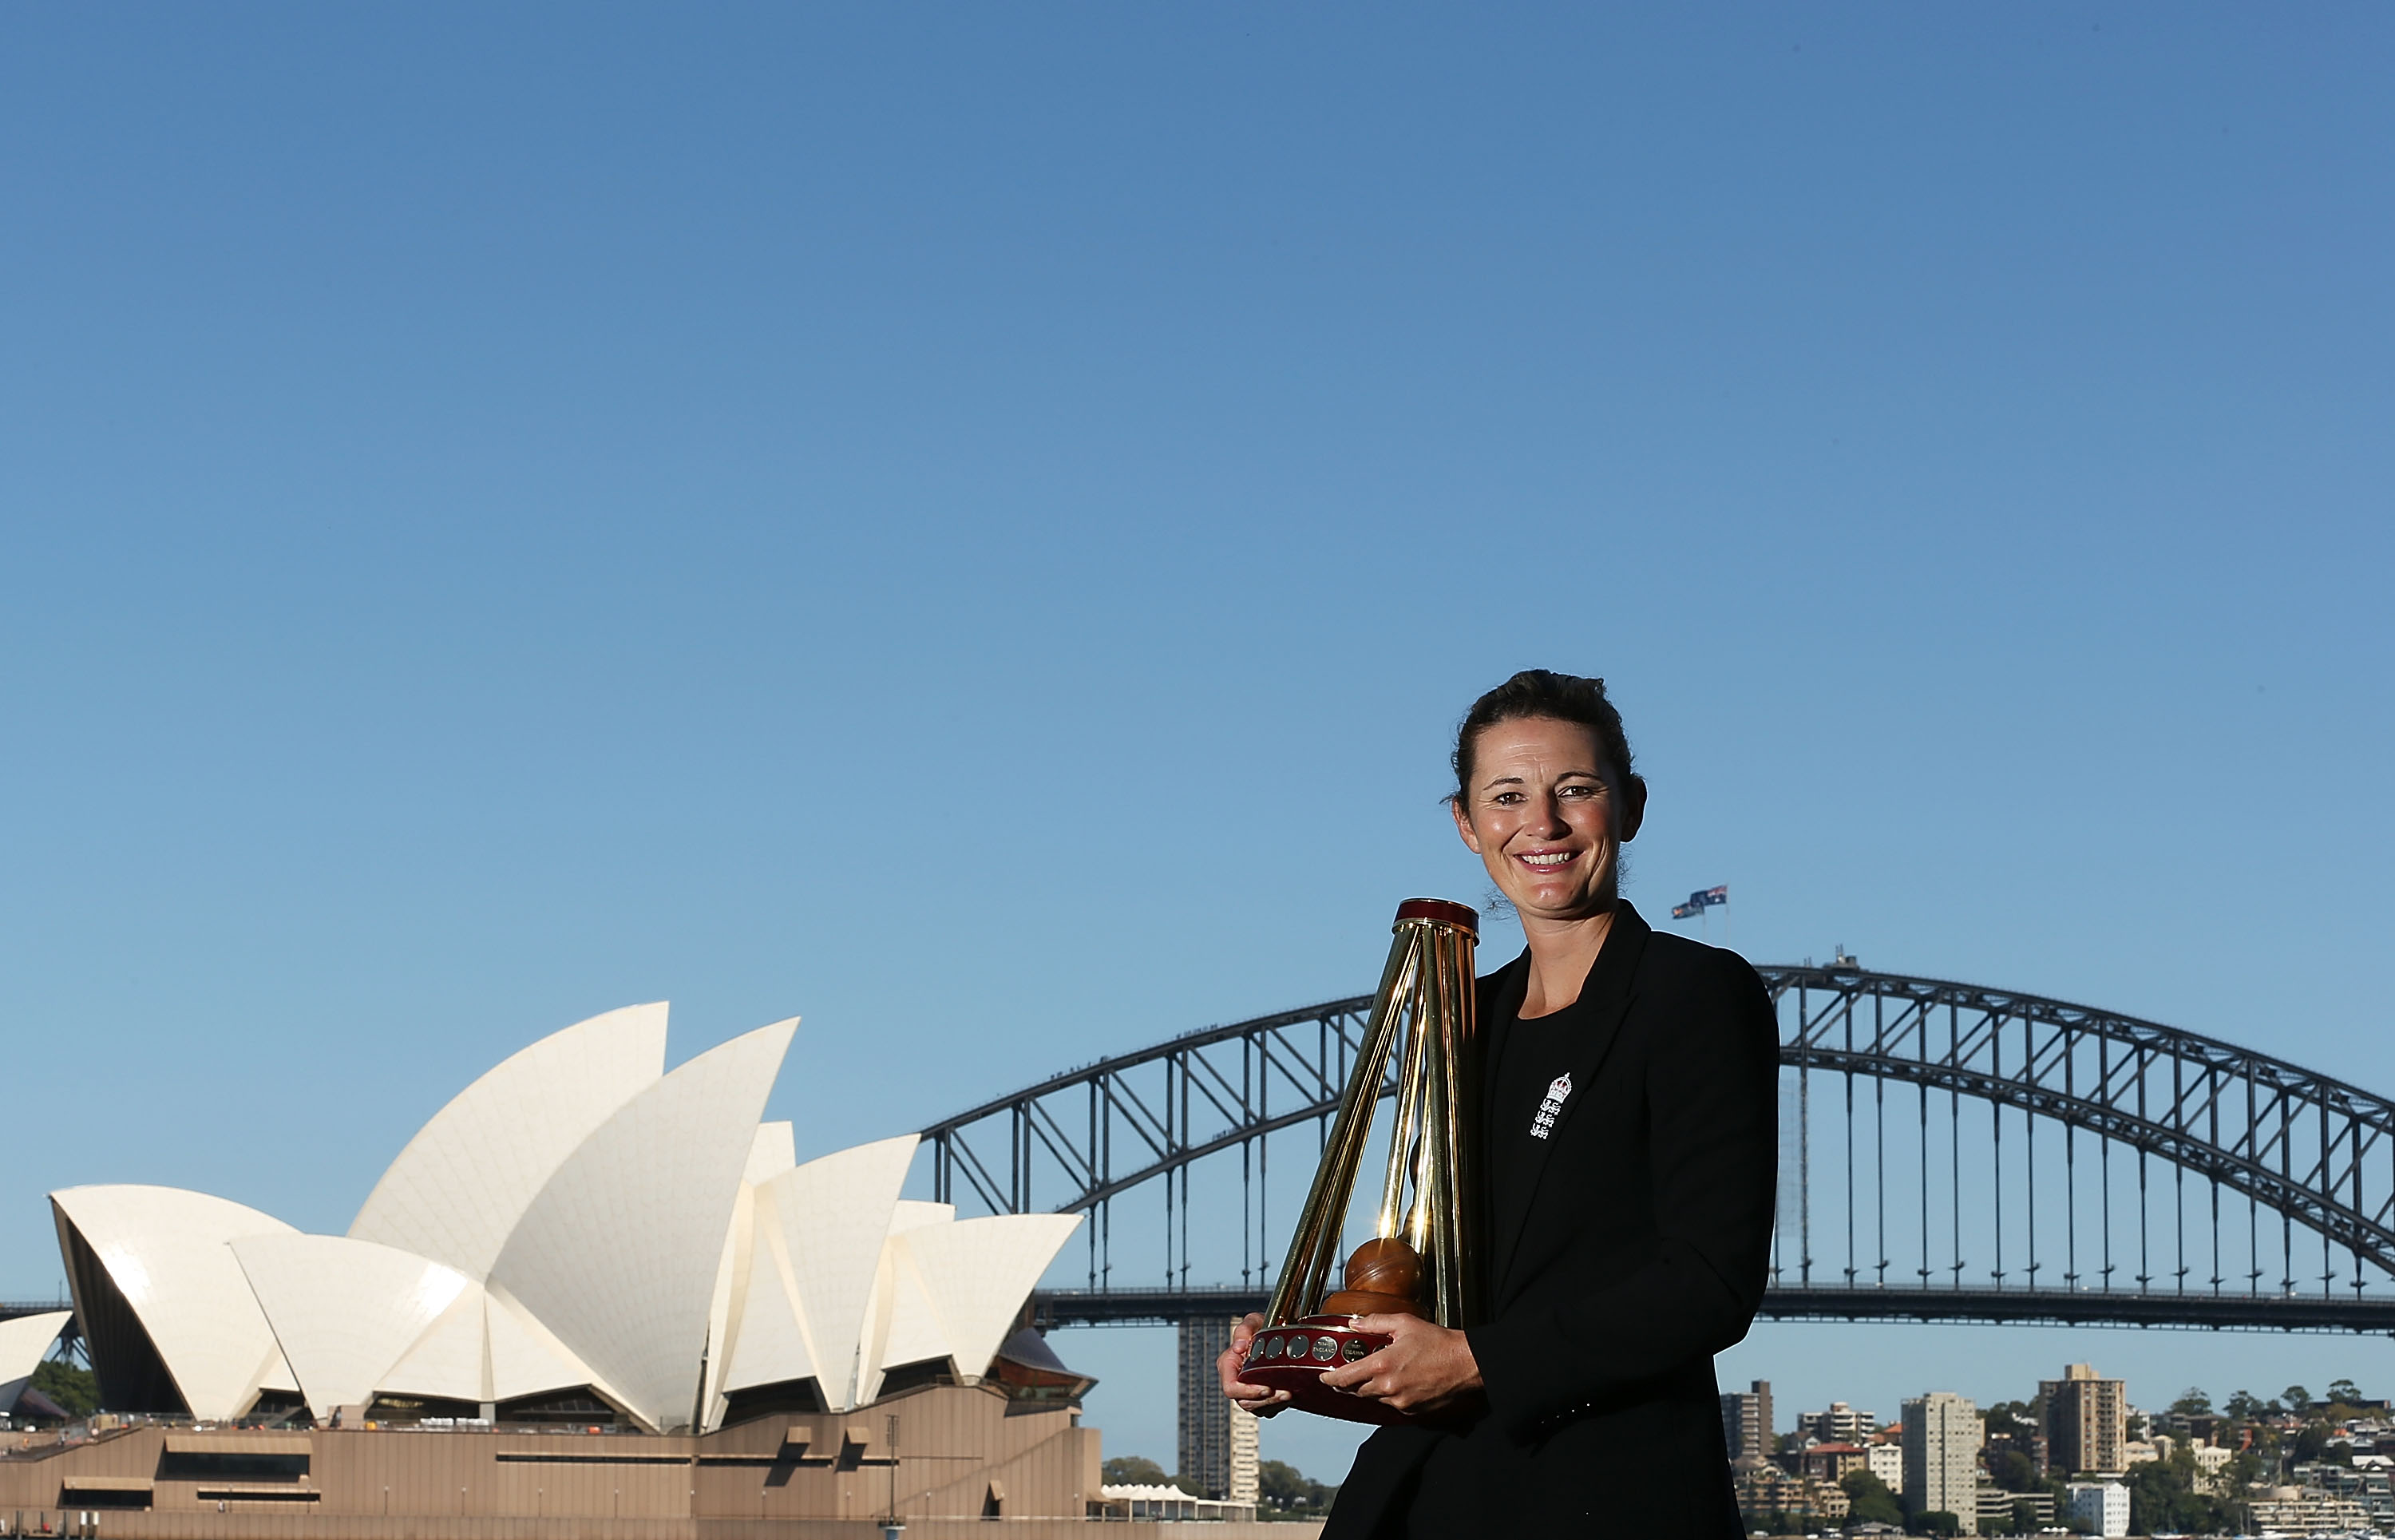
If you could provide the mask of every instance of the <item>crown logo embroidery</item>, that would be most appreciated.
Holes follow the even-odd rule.
[[[1542,1140],[1548,1139],[1563,1104],[1573,1089],[1570,1077],[1568,1071],[1551,1082],[1540,1106],[1529,1131],[1532,1137]]]

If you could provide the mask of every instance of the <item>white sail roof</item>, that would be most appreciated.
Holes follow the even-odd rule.
[[[958,1212],[955,1204],[911,1200],[902,1200],[894,1206],[889,1233],[895,1235],[924,1225],[953,1222]]]
[[[751,1186],[761,1183],[795,1167],[795,1131],[792,1122],[785,1121],[760,1124],[756,1131],[743,1176],[744,1183]]]
[[[320,1415],[386,1394],[499,1403],[587,1387],[655,1428],[720,1421],[734,1391],[812,1377],[835,1410],[874,1399],[889,1366],[946,1359],[967,1379],[984,1374],[1027,1294],[1078,1221],[1070,1215],[1019,1215],[958,1222],[954,1206],[899,1197],[919,1141],[906,1135],[797,1163],[792,1125],[757,1122],[797,1026],[788,1020],[743,1035],[660,1076],[665,1007],[656,1004],[595,1017],[523,1050],[449,1103],[401,1153],[345,1237],[302,1236],[267,1215],[202,1194],[143,1186],[72,1188],[54,1195],[63,1244],[87,1247],[139,1319],[194,1416],[226,1418],[247,1409],[261,1387],[296,1387]]]
[[[810,1368],[784,1374],[797,1361],[787,1352],[776,1359],[743,1351],[736,1359],[725,1388],[734,1389],[814,1374],[829,1406],[845,1409],[858,1404],[871,1369],[867,1350],[882,1250],[918,1138],[908,1135],[844,1149],[799,1165],[759,1186],[757,1221],[761,1235],[771,1227],[770,1246],[760,1244],[759,1255],[772,1256],[787,1302],[778,1306],[758,1287],[758,1269],[752,1265],[748,1313],[761,1320],[789,1310]],[[787,1344],[777,1320],[768,1328]]]
[[[248,1238],[232,1243],[312,1413],[324,1419],[336,1406],[367,1404],[377,1393],[434,1397],[477,1404],[589,1387],[614,1399],[613,1388],[521,1308],[453,1268],[387,1247],[346,1238],[290,1234]]]
[[[350,1236],[416,1253],[483,1281],[532,1201],[573,1152],[622,1107],[659,1079],[664,1068],[668,1005],[658,1002],[618,1009],[569,1027],[526,1047],[482,1076],[435,1114],[393,1161],[351,1225]]]
[[[722,1389],[745,1320],[755,1239],[756,1185],[795,1166],[795,1134],[791,1122],[761,1123],[756,1133],[734,1206],[733,1219],[724,1239],[709,1315],[707,1380],[702,1391],[703,1426],[712,1427],[721,1419]]]
[[[893,1243],[885,1250],[885,1265],[888,1296],[886,1318],[874,1367],[877,1374],[898,1365],[955,1358],[954,1348],[920,1272],[906,1247]]]
[[[429,1397],[478,1404],[495,1401],[488,1368],[486,1312],[491,1308],[484,1287],[468,1280],[466,1288],[414,1343],[376,1378],[376,1390],[399,1397]]]
[[[771,1195],[761,1189],[754,1195],[759,1215],[740,1309],[727,1345],[725,1361],[718,1382],[719,1397],[708,1408],[709,1420],[720,1420],[724,1411],[721,1392],[812,1377],[822,1381],[797,1304],[798,1293],[786,1232],[774,1218]]]
[[[276,1383],[287,1374],[276,1340],[228,1242],[250,1236],[297,1233],[287,1225],[258,1211],[205,1194],[170,1188],[128,1185],[73,1188],[50,1195],[63,1219],[81,1235],[139,1320],[194,1418],[231,1418],[245,1410],[261,1384]]]
[[[231,1244],[313,1415],[327,1420],[337,1406],[365,1404],[409,1349],[468,1292],[481,1293],[471,1279],[457,1269],[394,1248],[349,1238],[286,1233],[239,1238]]]
[[[568,1155],[524,1210],[491,1268],[490,1280],[612,1387],[629,1412],[656,1427],[686,1426],[694,1417],[721,1255],[763,1106],[797,1024],[794,1019],[752,1031],[688,1061],[623,1105]]]
[[[1024,1301],[1081,1219],[1073,1214],[1001,1215],[913,1228],[891,1239],[892,1250],[903,1253],[920,1281],[958,1372],[970,1380],[981,1376],[1015,1323]],[[893,1347],[884,1360],[889,1365],[906,1361]]]
[[[615,1403],[630,1408],[629,1399],[608,1384],[541,1322],[496,1285],[488,1286],[485,1320],[491,1400],[502,1401],[589,1386]]]
[[[777,1223],[757,1226],[757,1247],[749,1257],[749,1277],[736,1328],[727,1345],[722,1374],[715,1382],[720,1391],[734,1391],[761,1385],[781,1385],[784,1379],[824,1379],[814,1366],[814,1353],[807,1343],[807,1330],[798,1318],[798,1285],[790,1277],[790,1248]],[[721,1401],[708,1409],[708,1418],[721,1418]]]
[[[0,1415],[12,1412],[28,1381],[73,1316],[72,1310],[29,1315],[0,1321]]]

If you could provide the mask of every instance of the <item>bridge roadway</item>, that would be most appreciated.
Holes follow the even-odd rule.
[[[1760,1320],[1905,1321],[2023,1324],[2094,1324],[2289,1332],[2346,1332],[2395,1336],[2395,1299],[2159,1292],[1832,1287],[1775,1287],[1766,1292]],[[1037,1326],[1173,1325],[1209,1316],[1236,1316],[1265,1308],[1266,1290],[1231,1287],[1175,1289],[1041,1290],[1031,1300],[1032,1320]]]

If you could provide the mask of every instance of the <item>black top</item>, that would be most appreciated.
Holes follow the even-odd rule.
[[[1494,1215],[1518,1214],[1528,1208],[1541,1174],[1541,1157],[1575,1087],[1571,1073],[1577,1052],[1595,1027],[1595,1003],[1584,984],[1574,1003],[1541,1017],[1519,1016],[1522,989],[1506,989],[1496,1002],[1503,1017],[1485,1024],[1490,1049],[1482,1134],[1486,1200]],[[1384,1532],[1411,1540],[1449,1540],[1485,1532],[1498,1515],[1509,1509],[1508,1494],[1536,1478],[1532,1464],[1514,1448],[1450,1440],[1435,1449],[1417,1470],[1400,1526],[1389,1523]]]
[[[1571,1074],[1576,1047],[1591,1033],[1594,1005],[1584,989],[1572,1004],[1541,1017],[1524,1018],[1516,1013],[1494,1036],[1499,1054],[1489,1071],[1489,1110],[1484,1122],[1485,1171],[1490,1209],[1497,1214],[1515,1214],[1527,1209],[1539,1175],[1542,1146],[1552,1142],[1554,1126],[1574,1090]]]
[[[1772,1005],[1757,975],[1735,954],[1652,931],[1625,902],[1574,1007],[1526,1022],[1516,1018],[1528,979],[1527,956],[1479,981],[1478,1017],[1487,1028],[1484,1320],[1467,1333],[1486,1387],[1482,1408],[1448,1421],[1383,1428],[1363,1446],[1333,1507],[1324,1540],[1521,1533],[1546,1537],[1637,1535],[1643,1540],[1732,1540],[1743,1533],[1730,1484],[1711,1358],[1743,1336],[1764,1295],[1775,1187],[1778,1036]]]

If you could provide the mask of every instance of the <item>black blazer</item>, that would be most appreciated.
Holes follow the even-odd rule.
[[[1488,1319],[1467,1334],[1486,1384],[1486,1410],[1440,1429],[1413,1425],[1379,1430],[1362,1448],[1334,1504],[1324,1540],[1361,1540],[1433,1529],[1441,1533],[1639,1533],[1643,1540],[1742,1534],[1728,1477],[1711,1357],[1745,1336],[1766,1288],[1775,1193],[1778,1031],[1761,978],[1738,955],[1652,930],[1625,901],[1581,992],[1594,1009],[1570,1069],[1574,1088],[1536,1155],[1537,1175],[1515,1212],[1488,1215]],[[1479,981],[1477,1006],[1493,1067],[1525,993],[1528,954]],[[1462,1492],[1487,1523],[1424,1520],[1431,1510],[1453,1516]],[[1489,1135],[1506,1137],[1531,1109],[1507,1109]]]

